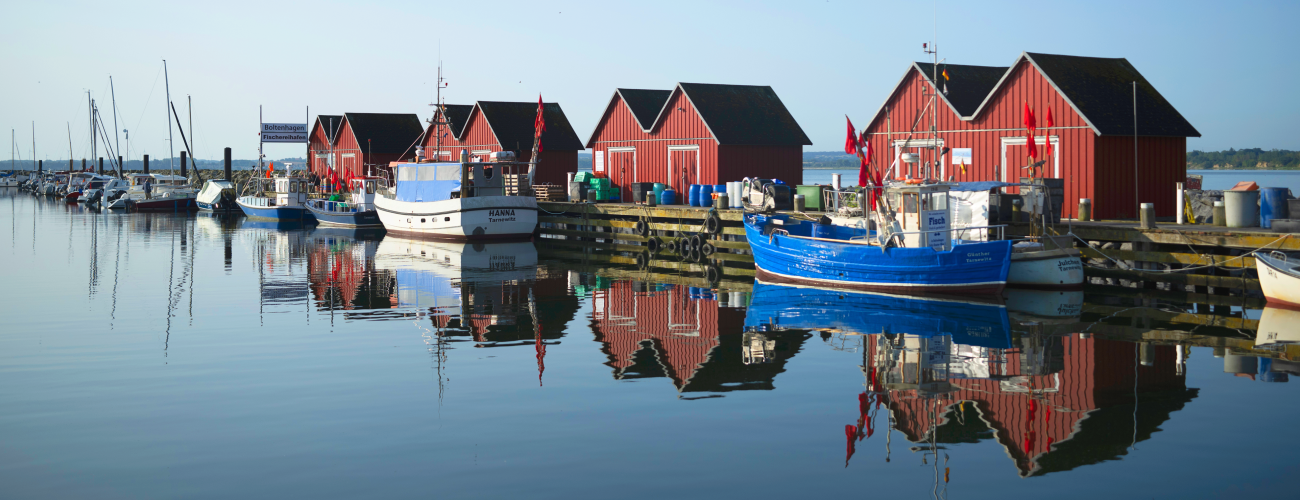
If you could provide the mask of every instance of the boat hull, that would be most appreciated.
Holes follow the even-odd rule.
[[[232,213],[230,214],[244,213],[233,203],[227,201],[224,205],[221,203],[211,203],[197,202],[196,203],[198,210],[205,212],[220,213]]]
[[[320,224],[345,227],[382,227],[383,223],[380,219],[376,210],[356,211],[346,212],[321,210],[309,205],[308,209]]]
[[[1028,252],[1016,252],[1011,254],[1011,260],[1006,285],[1013,287],[1039,289],[1066,290],[1076,290],[1084,288],[1084,274],[1079,252],[1072,249],[1056,249]]]
[[[194,198],[171,198],[167,197],[144,200],[135,200],[130,205],[133,210],[138,211],[158,211],[169,212],[192,211],[198,208]]]
[[[1294,308],[1300,308],[1300,271],[1296,270],[1297,265],[1265,254],[1255,253],[1257,271],[1261,288],[1267,300],[1270,305],[1281,305]]]
[[[295,221],[310,221],[314,220],[313,214],[304,207],[267,206],[263,207],[253,206],[237,201],[238,205],[244,214],[249,217],[270,220]]]
[[[889,248],[824,239],[797,238],[781,234],[764,234],[763,228],[767,222],[765,216],[749,216],[745,223],[747,236],[754,255],[757,277],[770,282],[912,295],[925,294],[1000,294],[1006,285],[1012,244],[1008,241],[981,242],[953,246],[953,250],[937,251],[931,248]]]
[[[537,226],[537,206],[535,198],[526,196],[483,196],[461,199],[455,199],[427,202],[404,202],[382,197],[374,200],[379,218],[388,232],[409,237],[454,241],[479,241],[527,239],[533,235]]]

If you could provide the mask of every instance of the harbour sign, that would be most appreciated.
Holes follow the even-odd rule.
[[[260,135],[262,143],[308,143],[308,132],[306,124],[290,123],[261,123],[261,131]]]

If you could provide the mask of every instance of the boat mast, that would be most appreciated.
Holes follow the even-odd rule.
[[[69,146],[69,164],[70,166],[69,171],[73,170],[72,169],[73,155],[73,150],[71,137],[70,130],[70,122],[66,122],[67,127]]]
[[[95,139],[94,120],[94,106],[90,91],[87,91],[88,107],[88,123],[91,142],[90,148],[91,158],[91,162],[93,162],[95,157],[95,147],[96,143]],[[71,177],[69,177],[69,182],[71,182]]]
[[[114,116],[115,138],[115,149],[121,153],[120,143],[118,135],[117,110],[115,99],[115,90],[113,84],[112,78],[110,75],[110,89]],[[119,162],[118,168],[119,178],[124,178],[124,166]]]
[[[35,135],[34,120],[32,123],[32,153],[33,169],[35,169],[37,162],[36,158],[35,139],[34,140]]]
[[[167,109],[171,102],[169,88],[169,79],[167,71],[167,65],[165,60],[163,60],[164,66],[164,71],[166,95],[168,105],[163,107],[167,116],[169,140],[169,167],[172,171],[173,176],[175,173],[175,168],[173,162],[174,152],[174,148],[172,132],[171,113],[167,113],[168,109]]]

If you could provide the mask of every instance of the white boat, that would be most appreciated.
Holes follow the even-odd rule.
[[[169,206],[178,203],[188,205],[195,205],[193,200],[197,194],[194,188],[190,186],[187,178],[182,176],[162,174],[128,174],[127,179],[130,185],[122,195],[108,204],[106,208],[115,209],[124,209],[136,204],[157,202],[162,205],[165,201]],[[144,185],[146,181],[150,181],[151,194],[147,197],[144,191]]]
[[[1256,265],[1261,287],[1269,305],[1281,305],[1293,307],[1300,307],[1300,262],[1294,263],[1289,262],[1287,255],[1280,252],[1273,251],[1268,254],[1255,252]]]
[[[1014,245],[1007,282],[1008,286],[1017,287],[1045,289],[1080,289],[1084,282],[1084,273],[1081,260],[1081,253],[1076,249],[1068,247],[1061,247],[1053,249],[1044,249],[1042,244],[1034,242],[1022,242]]]
[[[500,162],[431,163],[393,163],[397,185],[374,200],[380,220],[387,231],[416,237],[460,241],[501,240],[529,238],[537,228],[537,202],[526,182],[528,163]]]
[[[201,211],[237,213],[241,211],[235,202],[236,196],[235,188],[230,181],[222,180],[207,180],[195,199]]]
[[[8,171],[10,172],[0,173],[0,188],[7,187],[17,187],[24,181],[28,179],[27,173],[22,171]]]

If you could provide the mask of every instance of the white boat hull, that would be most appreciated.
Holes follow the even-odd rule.
[[[1300,310],[1278,307],[1274,307],[1270,305],[1263,309],[1259,322],[1255,344],[1257,348],[1269,345],[1283,343],[1300,343]]]
[[[1007,286],[1034,288],[1059,289],[1077,289],[1082,287],[1084,282],[1084,273],[1079,251],[1071,249],[1056,249],[1026,252],[1012,252],[1007,281]]]
[[[1270,305],[1283,305],[1291,307],[1300,307],[1300,269],[1300,263],[1292,263],[1263,254],[1255,253],[1256,265],[1261,288]]]
[[[525,196],[481,196],[477,197],[426,202],[405,202],[383,197],[376,197],[375,204],[380,219],[387,231],[413,237],[462,241],[518,239],[528,238],[535,232],[537,225],[537,207],[536,198]]]

